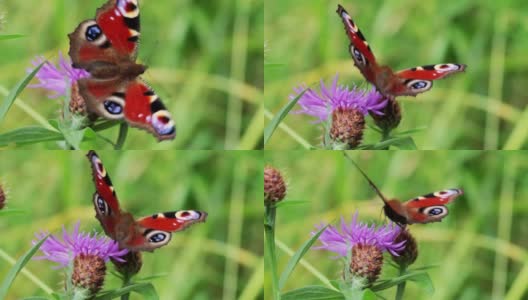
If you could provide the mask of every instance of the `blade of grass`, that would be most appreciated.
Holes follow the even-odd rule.
[[[298,134],[291,128],[285,124],[280,122],[279,127],[289,135],[306,149],[313,149],[314,147]],[[264,113],[265,113],[266,118],[270,119],[270,121],[273,117],[273,114],[267,110],[265,109]]]
[[[236,12],[233,27],[233,43],[231,55],[231,78],[234,78],[243,81],[245,76],[248,57],[247,56],[248,41],[250,1],[236,1]],[[225,149],[234,149],[240,140],[240,134],[242,123],[242,101],[232,94],[229,94],[227,111]]]
[[[507,32],[509,17],[507,12],[504,12],[496,18],[492,43],[492,48],[490,58],[489,86],[488,93],[491,97],[500,100],[502,96],[504,73]],[[498,149],[500,126],[498,118],[492,114],[488,114],[486,118],[484,149],[489,150],[494,150]]]
[[[415,271],[417,272],[412,272],[404,275],[392,278],[383,282],[384,283],[376,284],[370,288],[374,291],[379,291],[384,290],[399,284],[399,283],[404,282],[408,280],[414,281],[422,283],[422,287],[429,291],[432,291],[432,282],[427,272],[423,271]]]
[[[519,162],[514,155],[504,165],[500,196],[498,203],[497,237],[502,240],[507,241],[511,240],[513,213],[513,200],[515,197],[515,179]],[[509,259],[496,251],[493,272],[492,299],[497,300],[504,298],[508,281],[507,279]]]
[[[323,274],[320,272],[312,265],[302,258],[299,263],[307,270],[317,278],[329,288],[332,289],[337,290],[332,284],[330,280]],[[284,244],[284,243],[277,239],[276,242],[277,247],[289,255],[292,256],[294,255],[294,251]]]
[[[0,41],[3,40],[15,39],[23,37],[25,37],[25,35],[19,34],[7,34],[5,35],[0,35]]]
[[[244,134],[239,143],[238,148],[240,150],[245,150],[256,149],[257,145],[262,142],[263,125],[264,111],[264,107],[260,106],[259,110],[255,113],[249,125],[246,129]]]
[[[300,247],[290,259],[286,267],[282,273],[279,280],[279,289],[283,288],[288,278],[291,274],[301,259],[304,255],[310,248],[329,225],[328,223],[327,225],[323,227]]]
[[[40,63],[34,70],[23,78],[9,93],[6,97],[3,102],[0,106],[0,121],[1,123],[4,119],[11,106],[17,97],[24,89],[31,80],[41,68],[45,62]]]
[[[27,263],[40,247],[48,237],[47,236],[37,243],[28,251],[21,257],[17,261],[10,270],[2,283],[0,287],[0,299],[4,299],[8,292],[8,291],[15,279],[18,274],[24,267]]]
[[[134,292],[138,293],[144,297],[143,299],[154,300],[160,299],[159,298],[156,291],[154,287],[151,283],[136,283],[113,291],[109,293],[93,298],[96,300],[107,300],[114,299],[118,297],[129,293]]]
[[[255,269],[241,293],[238,299],[241,300],[247,300],[258,299],[258,296],[263,288],[264,276],[264,261],[265,260],[261,259],[259,264]]]
[[[7,146],[12,144],[19,145],[23,145],[42,142],[47,141],[57,141],[65,139],[62,134],[37,126],[30,126],[28,127],[20,128],[6,133],[0,134],[0,146]]]
[[[290,101],[284,106],[280,109],[278,113],[274,116],[270,123],[266,127],[264,131],[264,144],[268,143],[267,142],[271,137],[273,133],[282,121],[287,115],[293,107],[299,100],[304,94],[306,92],[306,88],[296,97]]]

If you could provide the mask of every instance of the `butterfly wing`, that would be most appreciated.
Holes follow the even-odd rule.
[[[204,222],[207,216],[207,212],[192,210],[181,210],[172,212],[160,213],[139,219],[136,223],[136,231],[133,237],[130,238],[124,246],[129,249],[135,251],[152,251],[169,243],[171,236],[171,232],[181,231],[198,222]]]
[[[109,176],[100,159],[94,150],[88,152],[87,156],[90,162],[92,170],[92,175],[96,189],[96,191],[93,196],[93,201],[96,213],[96,217],[100,222],[106,234],[116,240],[116,229],[121,213],[118,200]]]
[[[132,126],[144,129],[150,132],[160,140],[174,139],[176,133],[176,129],[174,123],[170,114],[159,97],[146,83],[139,79],[136,80],[129,83],[124,93],[125,99],[124,116],[128,123]]]
[[[428,223],[441,221],[444,217],[448,215],[448,210],[445,205],[455,200],[459,196],[463,194],[462,189],[448,189],[432,193],[412,199],[402,204],[404,210],[404,214],[409,224],[418,223]]]
[[[139,79],[124,82],[120,79],[102,80],[90,78],[78,80],[80,93],[85,97],[88,110],[107,119],[114,120],[118,120],[125,119],[131,126],[146,130],[153,134],[159,140],[174,139],[176,132],[175,124],[170,114],[159,97],[146,83]]]
[[[433,80],[441,79],[456,73],[463,72],[467,66],[463,64],[457,64],[450,63],[446,64],[427,65],[403,70],[394,74],[397,82],[391,86],[389,93],[395,96],[406,95],[415,96],[420,93],[427,91],[432,88]]]
[[[351,42],[349,46],[349,51],[354,61],[356,66],[367,80],[376,85],[376,71],[378,67],[376,60],[368,43],[362,33],[344,8],[340,5],[338,5],[337,13],[341,18],[345,28],[345,30]]]
[[[127,60],[132,61],[136,60],[138,43],[140,32],[139,9],[137,0],[110,0],[97,10],[95,20],[88,20],[84,21],[69,35],[70,41],[70,49],[69,54],[72,59],[74,67],[86,69],[89,71],[95,67]]]

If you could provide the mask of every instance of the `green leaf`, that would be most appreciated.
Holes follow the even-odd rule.
[[[84,137],[85,131],[85,129],[76,130],[71,128],[61,128],[61,132],[63,133],[64,138],[69,145],[76,150],[80,149],[80,144],[82,141]]]
[[[0,35],[0,40],[4,40],[15,39],[23,37],[25,37],[25,35],[19,34],[8,34],[6,35]]]
[[[54,128],[58,130],[56,131],[59,131],[59,120],[57,119],[50,119],[49,121],[48,119],[48,123]]]
[[[367,149],[380,150],[389,148],[390,146],[394,146],[399,148],[403,150],[416,150],[417,148],[412,138],[408,136],[404,136],[406,137],[393,137],[382,142],[378,143],[374,145],[363,145],[357,148],[365,150]]]
[[[399,132],[392,134],[395,136],[401,136],[408,135],[419,132],[426,130],[429,127],[424,126],[423,127],[419,127],[417,128],[404,131]]]
[[[411,271],[401,276],[389,279],[381,283],[375,285],[370,288],[374,291],[379,291],[390,288],[397,285],[402,282],[409,280],[414,282],[418,284],[422,288],[431,294],[434,290],[434,288],[431,280],[427,272],[423,271]]]
[[[0,146],[16,145],[20,145],[36,143],[47,141],[56,141],[64,139],[63,135],[57,132],[49,130],[45,128],[37,126],[28,126],[11,131],[6,133],[0,134]]]
[[[329,225],[328,224],[322,228],[313,236],[302,245],[300,249],[298,249],[290,259],[286,267],[282,273],[279,282],[279,290],[283,288],[288,278],[291,274],[298,263],[304,255],[315,242],[322,233]]]
[[[118,125],[124,121],[116,120],[103,120],[105,121],[98,122],[95,124],[91,125],[91,128],[96,132],[105,130],[109,128],[111,128]]]
[[[0,123],[4,119],[11,106],[20,93],[22,92],[27,85],[40,69],[45,62],[40,63],[34,70],[23,78],[9,93],[6,97],[3,102],[0,106]]]
[[[345,300],[344,296],[339,292],[328,288],[323,286],[307,286],[302,288],[289,291],[281,295],[281,300],[296,300],[300,299],[305,300]]]
[[[363,292],[362,300],[377,300],[377,296],[373,291],[369,289],[364,289]]]
[[[86,126],[84,134],[84,139],[87,140],[95,140],[97,137],[97,133],[91,128]]]
[[[362,289],[353,289],[355,290],[350,290],[348,294],[346,292],[342,291],[344,296],[346,300],[377,300],[377,296],[372,290],[368,289],[360,290]]]
[[[146,281],[155,279],[162,278],[169,276],[169,273],[158,273],[160,274],[155,274],[150,276],[142,277],[133,277],[137,280],[135,281]]]
[[[31,296],[33,297],[28,297],[22,299],[24,300],[49,300],[49,298],[38,296]]]
[[[138,283],[130,285],[106,293],[102,295],[95,298],[95,300],[107,300],[114,299],[123,295],[131,292],[135,292],[143,296],[142,300],[143,299],[152,300],[158,300],[159,298],[156,291],[154,287],[151,283]]]
[[[275,115],[271,121],[266,127],[264,131],[264,144],[266,144],[269,139],[280,123],[283,120],[293,107],[304,94],[306,91],[306,89],[303,91],[296,97],[289,102]]]
[[[426,292],[430,294],[434,293],[434,286],[432,281],[428,273],[420,273],[419,275],[409,278],[409,280],[413,282]]]
[[[399,139],[397,139],[391,144],[398,148],[402,150],[417,150],[417,147],[412,137],[407,136]]]
[[[47,236],[37,243],[25,254],[21,257],[17,261],[10,270],[2,283],[0,287],[0,299],[4,299],[10,287],[18,274],[27,263],[40,247],[44,241],[49,237]]]
[[[284,207],[293,206],[302,205],[310,203],[309,201],[297,200],[288,200],[286,201],[282,201],[275,205],[275,207],[279,208],[280,207]]]
[[[408,272],[422,271],[426,270],[433,269],[440,267],[440,265],[438,264],[434,264],[432,265],[428,265],[420,267],[409,269],[408,268]]]
[[[10,209],[7,208],[0,210],[0,216],[4,216],[17,215],[25,214],[29,213],[25,210],[19,209]]]

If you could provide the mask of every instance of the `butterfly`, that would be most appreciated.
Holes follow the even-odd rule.
[[[391,220],[401,226],[408,224],[420,223],[424,224],[434,222],[439,222],[448,215],[448,210],[445,205],[453,201],[459,196],[463,194],[463,189],[447,189],[414,198],[405,202],[401,202],[396,199],[387,200],[387,199],[378,188],[360,167],[349,157],[345,154],[345,155],[360,172],[372,188],[378,195],[384,203],[383,209],[386,216]]]
[[[465,71],[466,65],[450,63],[420,66],[395,72],[388,66],[379,66],[370,47],[364,36],[345,9],[339,4],[337,12],[344,24],[345,30],[351,42],[349,46],[349,51],[354,61],[355,65],[367,80],[376,86],[377,90],[384,95],[391,98],[404,95],[415,96],[431,89],[434,80],[441,79],[453,74]]]
[[[97,10],[95,19],[82,21],[73,32],[69,34],[70,44],[69,54],[74,68],[84,69],[90,73],[90,77],[84,78],[77,81],[80,94],[84,99],[89,113],[110,120],[125,120],[129,125],[150,131],[159,141],[174,138],[176,133],[175,125],[171,116],[158,96],[139,76],[144,73],[147,67],[136,62],[140,32],[139,6],[137,0],[110,0]]]
[[[100,159],[94,150],[88,152],[87,156],[91,164],[92,174],[96,189],[96,191],[93,196],[93,201],[96,213],[96,217],[101,224],[106,234],[119,243],[119,247],[128,249],[132,251],[152,251],[167,244],[171,238],[171,232],[181,231],[198,222],[205,222],[207,215],[205,211],[189,210],[182,210],[155,214],[135,220],[133,216],[129,213],[121,210],[115,191],[109,176]]]

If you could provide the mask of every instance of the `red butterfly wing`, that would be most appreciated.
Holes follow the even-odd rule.
[[[425,223],[441,221],[448,214],[448,210],[445,205],[451,202],[464,192],[460,189],[448,189],[433,193],[432,193],[412,199],[402,204],[405,216],[409,224],[416,223]]]
[[[466,65],[448,63],[450,64],[441,64],[421,66],[400,71],[394,74],[395,78],[393,80],[394,83],[389,91],[389,93],[395,96],[404,95],[416,96],[418,93],[422,93],[430,89],[431,89],[433,80],[441,79],[453,74],[465,71]]]
[[[88,152],[87,156],[91,164],[93,178],[96,188],[93,198],[94,205],[96,212],[96,216],[105,230],[106,234],[115,239],[116,227],[121,215],[121,212],[116,194],[109,176],[100,159],[94,150]]]
[[[202,211],[188,210],[182,210],[171,212],[161,213],[139,219],[136,223],[136,230],[134,234],[128,238],[124,246],[129,249],[135,251],[152,251],[167,244],[171,239],[171,232],[180,231],[198,222],[204,222],[207,216],[207,213]]]
[[[192,210],[181,210],[177,211],[161,213],[139,219],[137,222],[143,227],[151,229],[167,231],[171,232],[183,230],[192,225],[199,222],[204,222],[207,216],[207,212]]]
[[[99,68],[105,65],[118,63],[124,61],[134,61],[136,57],[139,35],[140,26],[139,17],[139,8],[136,0],[110,0],[96,11],[96,19],[83,21],[69,36],[70,40],[70,49],[69,54],[72,59],[74,67],[83,68],[91,72],[95,68]]]
[[[176,131],[174,123],[171,116],[160,99],[151,88],[146,85],[145,83],[138,79],[130,83],[127,87],[125,93],[125,100],[124,115],[126,120],[133,126],[145,129],[155,135],[160,140],[172,139],[175,135]]]
[[[337,13],[341,18],[345,27],[345,30],[351,42],[349,47],[349,51],[355,63],[355,64],[367,80],[376,85],[376,79],[378,66],[376,60],[368,43],[362,33],[344,8],[340,5],[338,5]]]
[[[134,61],[137,51],[137,43],[139,38],[140,32],[139,5],[137,0],[111,0],[104,6],[98,9],[96,15],[96,21],[112,46],[121,56],[131,55]]]

